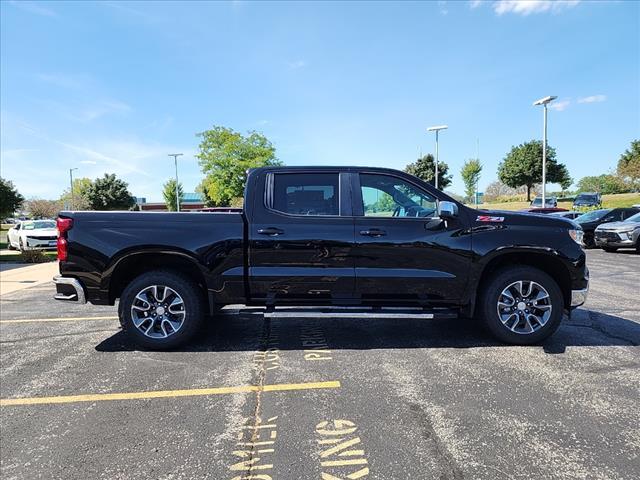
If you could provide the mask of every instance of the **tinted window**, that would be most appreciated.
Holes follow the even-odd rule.
[[[364,215],[382,217],[430,217],[435,215],[436,209],[436,200],[425,192],[409,183],[395,177],[383,175],[369,174],[361,174],[360,178]]]
[[[274,174],[273,209],[286,213],[297,215],[339,215],[339,174],[313,173],[315,174]]]

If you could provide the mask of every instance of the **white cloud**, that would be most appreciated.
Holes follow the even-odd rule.
[[[563,111],[570,105],[571,101],[568,99],[564,100],[562,100],[549,104],[549,108],[558,111]]]
[[[438,5],[440,14],[444,16],[446,16],[448,13],[447,5],[447,1],[443,0],[438,0]]]
[[[470,8],[474,9],[480,6],[483,2],[483,0],[470,0],[469,5],[470,3]]]
[[[579,103],[593,103],[602,102],[606,100],[606,95],[598,94],[599,95],[594,95],[580,98],[576,101]]]
[[[94,165],[98,163],[96,161],[88,160],[83,160],[79,162],[81,164]]]
[[[56,73],[44,73],[36,75],[36,78],[41,81],[47,83],[60,87],[74,89],[78,89],[86,87],[90,80],[87,75],[79,75]]]
[[[582,0],[498,0],[493,3],[493,8],[496,14],[501,15],[508,13],[512,13],[526,16],[531,14],[547,12],[558,13],[566,9],[576,6]]]
[[[115,100],[108,100],[106,101],[99,102],[84,109],[77,115],[77,120],[88,122],[99,118],[108,114],[117,113],[126,113],[131,111],[132,109],[129,105],[123,102]]]
[[[57,16],[57,13],[50,9],[43,6],[39,3],[30,1],[11,1],[10,3],[18,8],[22,9],[24,11],[38,15],[43,16],[53,17]]]
[[[303,60],[296,60],[296,61],[288,63],[289,68],[294,69],[298,69],[303,68],[307,66],[307,62]]]

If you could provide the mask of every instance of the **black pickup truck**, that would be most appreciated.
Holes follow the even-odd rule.
[[[539,342],[557,330],[563,314],[585,302],[589,281],[579,226],[566,219],[542,215],[475,210],[465,206],[413,176],[390,169],[358,167],[275,167],[249,171],[243,211],[225,213],[61,212],[58,219],[58,253],[61,276],[55,277],[56,299],[112,306],[119,298],[118,309],[122,327],[139,344],[150,349],[177,347],[193,336],[206,318],[214,317],[218,309],[231,303],[266,307],[268,311],[299,306],[328,307],[354,313],[358,310],[391,311],[437,318],[471,317],[482,319],[493,334],[503,341],[521,345]]]

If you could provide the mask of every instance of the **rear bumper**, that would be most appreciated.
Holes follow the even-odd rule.
[[[79,280],[70,277],[56,276],[53,279],[56,286],[56,294],[53,299],[64,301],[69,301],[81,303],[86,303],[86,296],[84,288]]]

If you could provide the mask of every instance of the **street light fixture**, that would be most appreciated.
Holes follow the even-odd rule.
[[[439,126],[434,126],[427,128],[427,131],[435,131],[435,148],[436,152],[435,159],[435,188],[438,189],[438,162],[439,158],[438,137],[438,131],[446,129],[449,127],[446,125],[441,125]]]
[[[179,197],[178,180],[178,178],[177,157],[184,155],[181,153],[176,153],[172,154],[168,154],[168,156],[173,157],[174,157],[175,169],[175,181],[176,207],[176,211],[180,213],[180,201]]]
[[[70,180],[70,187],[71,201],[70,210],[73,210],[75,201],[74,200],[73,176],[73,170],[78,170],[78,166],[74,168],[70,168],[69,170]]]
[[[546,160],[547,138],[547,105],[557,98],[557,96],[547,96],[538,100],[533,103],[534,106],[543,105],[544,110],[543,117],[543,149],[542,172],[542,208],[546,208]]]

